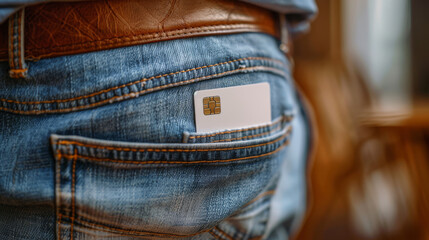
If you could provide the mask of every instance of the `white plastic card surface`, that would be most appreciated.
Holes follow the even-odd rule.
[[[271,122],[270,84],[265,82],[261,83],[223,88],[195,91],[194,96],[194,102],[196,129],[199,133],[231,129],[244,128],[254,126],[267,124]]]

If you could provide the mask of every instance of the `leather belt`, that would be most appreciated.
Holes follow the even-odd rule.
[[[30,60],[68,55],[121,47],[160,41],[191,37],[246,32],[260,32],[279,37],[279,29],[276,14],[256,6],[241,2],[229,0],[124,0],[106,0],[100,1],[53,3],[32,6],[25,8],[24,35],[24,53],[25,59]],[[8,23],[3,23],[0,27],[0,60],[8,60]]]

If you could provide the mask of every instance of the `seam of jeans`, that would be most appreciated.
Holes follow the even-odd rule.
[[[241,58],[209,65],[192,68],[187,69],[164,74],[162,74],[145,78],[132,82],[113,87],[96,92],[90,94],[72,98],[64,99],[53,100],[37,101],[20,101],[8,99],[0,98],[0,101],[28,105],[32,104],[53,103],[60,103],[73,101],[82,99],[87,98],[118,89],[141,83],[147,81],[158,78],[174,75],[181,73],[203,69],[217,66],[240,61],[245,60],[264,60],[271,61],[279,63],[283,65],[284,63],[279,60],[270,58],[262,57],[244,57],[246,58]]]
[[[70,239],[73,240],[73,236],[75,217],[75,191],[76,171],[77,153],[77,149],[74,149],[74,153],[72,161],[72,175],[71,194],[71,205],[72,210],[71,217],[70,235]]]
[[[18,74],[19,73],[23,73],[29,70],[27,69],[29,68],[24,68],[26,69],[13,69],[9,70],[12,71]]]
[[[104,229],[106,229],[117,232],[123,233],[127,233],[131,235],[140,236],[149,236],[147,235],[156,236],[166,236],[179,238],[188,237],[194,236],[202,233],[209,232],[212,228],[208,229],[195,233],[186,235],[182,235],[165,233],[149,232],[145,231],[141,231],[126,229],[124,229],[116,227],[112,227],[97,223],[91,222],[81,219],[74,220],[78,223],[80,223],[85,226],[86,225],[98,227],[103,229],[96,229],[102,231],[107,231]]]
[[[207,232],[210,234],[216,239],[219,240],[219,238],[213,231],[212,229],[211,231]]]
[[[133,42],[141,40],[152,39],[161,39],[167,37],[173,37],[187,35],[191,34],[208,32],[212,31],[225,30],[243,29],[245,31],[261,29],[261,26],[255,26],[255,24],[238,23],[234,23],[230,24],[225,24],[211,25],[196,27],[181,28],[173,29],[166,31],[159,31],[132,36],[122,36],[99,40],[90,41],[56,46],[48,48],[43,47],[28,49],[33,51],[42,50],[42,49],[47,51],[54,50],[58,49],[71,50],[88,46],[94,45],[98,45],[108,43],[107,47],[108,46],[114,46],[115,43],[122,42]]]
[[[21,42],[22,32],[20,30],[21,24],[21,20],[22,22],[23,17],[19,16],[18,19],[18,48],[17,46],[18,50],[18,58],[17,56],[18,62],[18,68],[20,69],[24,68],[22,67],[21,50]],[[21,12],[18,13],[21,15]]]
[[[219,160],[213,160],[187,161],[129,161],[121,160],[106,158],[99,158],[79,155],[76,157],[80,158],[94,161],[107,162],[121,163],[126,164],[140,164],[144,165],[151,164],[190,164],[213,163],[220,163],[233,162],[237,161],[250,159],[263,157],[271,155],[283,149],[283,147],[287,146],[289,144],[289,140],[286,140],[283,144],[278,147],[273,151],[266,153],[253,156],[249,156],[245,157],[229,159]],[[70,159],[74,157],[74,155],[68,155],[64,154],[63,156],[64,158],[68,158]]]
[[[15,19],[13,15],[9,20],[8,26],[9,30],[8,28],[9,39],[10,37],[9,42],[13,42],[14,30],[13,25],[14,27],[14,21]],[[8,46],[9,64],[11,69],[14,69],[15,67],[15,65],[13,59],[13,45],[9,43],[8,42]]]
[[[221,239],[219,235],[217,235],[219,234],[215,232],[216,230],[215,231],[213,227],[209,232],[213,237],[215,237],[216,240],[224,240],[222,239]]]
[[[233,240],[233,238],[217,227],[214,227],[213,230],[218,231],[220,234],[215,233],[219,236],[218,237],[226,238],[228,240]]]
[[[24,47],[23,42],[24,40],[22,35],[24,34],[24,10],[26,9],[22,9],[13,15],[9,20],[9,30],[8,34],[10,35],[8,51],[9,59],[9,67],[10,65],[9,74],[9,78],[25,78],[27,75],[27,71],[28,69],[24,59]]]
[[[218,151],[226,151],[242,149],[248,148],[252,148],[264,146],[280,141],[289,135],[291,132],[292,127],[288,127],[286,132],[274,140],[264,143],[245,146],[237,147],[223,148],[193,149],[171,148],[131,148],[115,147],[103,146],[91,144],[86,144],[78,141],[60,140],[57,145],[73,145],[85,147],[90,148],[100,149],[113,150],[125,152],[195,152]]]
[[[279,130],[282,128],[279,126],[276,127],[268,131],[256,134],[245,136],[234,138],[224,139],[212,141],[211,143],[216,143],[220,142],[233,141],[245,139],[258,137],[270,134],[275,131]]]
[[[218,77],[228,75],[234,73],[245,72],[250,70],[259,71],[267,71],[276,73],[284,76],[284,73],[280,70],[276,68],[263,66],[252,66],[254,67],[241,68],[220,73],[200,77],[168,84],[151,88],[145,89],[137,92],[133,92],[119,96],[115,96],[95,103],[84,105],[76,107],[72,107],[59,109],[41,110],[14,110],[10,108],[4,107],[0,107],[0,110],[21,114],[33,114],[56,113],[68,112],[86,109],[106,104],[107,103],[111,103],[139,97],[141,95],[150,92],[175,86],[179,86],[188,84],[194,82],[210,79],[214,77]]]
[[[223,134],[226,134],[240,132],[244,131],[260,129],[261,128],[270,127],[275,125],[279,123],[285,119],[282,117],[273,122],[269,124],[264,125],[255,127],[245,128],[242,129],[225,131],[212,134],[199,135],[189,136],[189,139],[200,138],[211,137]]]
[[[58,220],[57,222],[58,226],[58,237],[57,235],[58,240],[61,240],[61,233],[60,229],[61,221],[62,214],[60,214],[57,216]]]
[[[242,209],[247,207],[259,200],[267,196],[269,196],[275,194],[275,190],[270,190],[268,191],[267,191],[259,195],[255,198],[250,201],[243,206]]]
[[[58,240],[61,240],[61,220],[62,214],[60,213],[61,203],[61,185],[60,187],[61,181],[60,182],[61,175],[61,171],[60,171],[58,163],[60,163],[62,156],[61,150],[59,149],[57,149],[56,154],[57,167],[56,172],[56,189],[59,201],[56,201],[56,207],[58,234]]]

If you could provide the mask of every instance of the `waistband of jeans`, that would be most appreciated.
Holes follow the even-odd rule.
[[[11,52],[17,52],[18,59],[33,60],[109,49],[181,38],[222,34],[250,32],[263,32],[280,38],[281,32],[277,14],[250,4],[237,1],[225,0],[179,0],[175,1],[165,0],[150,1],[146,0],[109,0],[105,1],[98,1],[50,3],[27,7],[21,23],[17,17],[18,24],[13,25],[4,23],[0,27],[0,60],[12,59]],[[14,40],[24,40],[22,51],[10,51],[14,46]],[[11,34],[15,26],[23,25],[23,35]]]

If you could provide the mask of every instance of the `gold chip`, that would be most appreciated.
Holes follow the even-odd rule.
[[[210,96],[212,97],[207,97],[203,98],[204,115],[209,115],[220,114],[221,112],[221,108],[220,97],[218,96]]]

